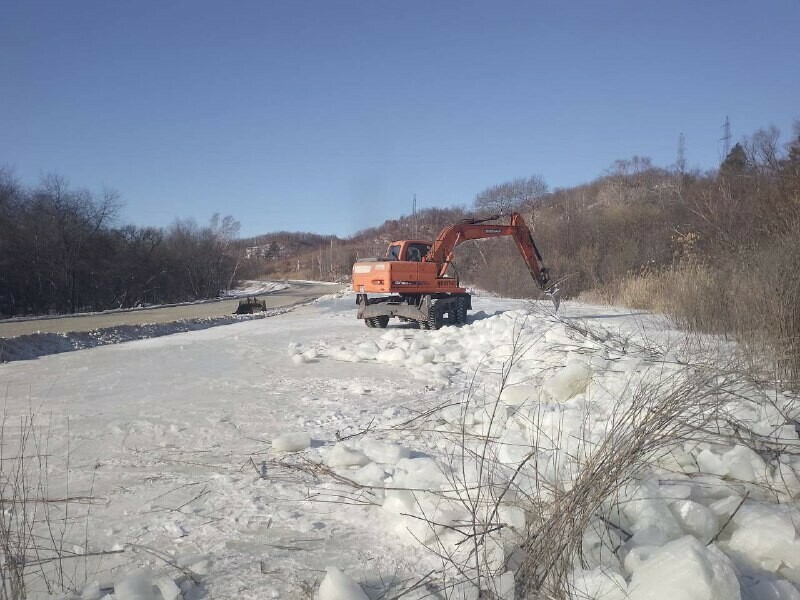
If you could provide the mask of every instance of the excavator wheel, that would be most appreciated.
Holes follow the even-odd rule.
[[[443,324],[443,312],[437,299],[433,299],[430,304],[429,312],[428,316],[427,327],[421,327],[425,329],[434,330],[440,329]]]
[[[455,323],[461,325],[465,324],[467,319],[467,299],[463,297],[458,297],[456,301],[455,318]]]
[[[366,327],[375,328],[386,328],[389,320],[389,316],[383,315],[379,316],[365,319]]]

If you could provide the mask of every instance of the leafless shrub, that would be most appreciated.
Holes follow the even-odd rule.
[[[4,413],[0,427],[0,600],[16,600],[39,594],[78,594],[85,583],[98,572],[103,557],[118,551],[92,551],[88,545],[88,522],[93,499],[91,489],[84,493],[70,491],[68,479],[69,467],[69,450],[63,459],[56,459],[49,454],[49,431],[38,424],[36,414],[32,413],[13,421]],[[64,477],[50,478],[54,472],[63,473]]]

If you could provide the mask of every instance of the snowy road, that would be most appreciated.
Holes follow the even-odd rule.
[[[13,319],[0,322],[0,338],[9,338],[41,332],[46,333],[87,332],[94,330],[130,325],[151,324],[160,324],[189,319],[206,319],[230,315],[237,309],[239,294],[233,299],[228,299],[150,308],[37,319]],[[269,309],[282,307],[305,302],[331,292],[339,287],[332,284],[296,281],[286,282],[249,282],[255,284],[246,289],[247,295],[258,295],[260,300],[265,300]]]
[[[548,333],[542,339],[564,345],[559,351],[543,349],[519,363],[513,394],[506,394],[501,431],[480,416],[481,411],[444,408],[438,426],[414,419],[436,407],[459,404],[473,372],[503,365],[505,351],[529,320],[524,301],[476,298],[472,324],[431,333],[399,326],[373,331],[354,318],[353,296],[338,294],[272,318],[0,365],[0,382],[5,404],[4,446],[7,457],[19,436],[19,419],[35,413],[37,449],[48,456],[48,493],[52,497],[92,496],[93,503],[57,507],[62,537],[76,554],[120,549],[121,554],[69,561],[70,577],[89,599],[116,587],[115,599],[174,598],[167,589],[173,580],[187,598],[309,598],[329,567],[337,567],[362,584],[372,598],[387,597],[443,564],[416,540],[433,543],[413,515],[431,500],[429,491],[446,488],[442,467],[453,454],[452,436],[441,436],[453,422],[469,425],[471,435],[500,436],[498,460],[512,465],[518,451],[512,442],[529,433],[522,418],[530,388],[542,389],[537,410],[554,410],[562,427],[606,401],[616,379],[641,377],[644,358],[618,358],[591,342]],[[728,490],[706,498],[685,484],[677,497],[630,495],[639,512],[626,514],[624,528],[638,533],[620,549],[637,560],[611,558],[612,577],[589,569],[580,576],[590,591],[626,588],[646,591],[653,577],[644,566],[671,560],[687,561],[701,595],[681,595],[685,580],[664,588],[671,598],[734,598],[739,596],[702,596],[702,589],[739,590],[730,560],[705,549],[702,531],[715,531],[732,510],[712,503],[739,496]],[[747,592],[746,598],[800,599],[793,585],[774,577],[794,577],[800,566],[790,558],[800,545],[793,530],[787,531],[785,546],[754,550],[766,569],[764,595]],[[646,321],[651,339],[669,336],[649,317],[565,303],[566,318],[580,316],[611,331],[637,331]],[[311,436],[311,447],[293,456],[274,449],[271,442],[292,433]],[[509,504],[501,515],[510,530],[525,522],[525,513]],[[725,467],[742,462],[725,449],[705,452]],[[446,597],[424,586],[403,598]],[[460,517],[433,506],[438,518],[456,524]],[[495,589],[513,599],[505,578],[497,577]],[[337,474],[368,487],[359,489],[336,483]],[[752,543],[744,540],[729,554],[743,557]],[[757,525],[791,522],[792,512]],[[498,574],[506,569],[501,544],[499,561]],[[369,429],[341,445],[336,440]],[[662,598],[634,592],[632,598]],[[745,522],[737,530],[753,534]],[[463,598],[476,597],[465,587]]]

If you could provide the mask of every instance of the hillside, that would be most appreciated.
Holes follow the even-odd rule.
[[[418,237],[431,240],[442,227],[470,215],[521,212],[531,227],[545,261],[565,297],[577,297],[668,313],[682,326],[704,332],[730,334],[759,348],[767,347],[778,362],[778,370],[793,381],[800,373],[800,281],[796,269],[800,256],[800,122],[786,144],[774,127],[759,131],[735,145],[718,170],[705,172],[659,167],[643,156],[615,162],[605,174],[584,185],[550,191],[539,176],[511,180],[480,192],[469,207],[429,208],[418,213]],[[262,276],[345,280],[356,258],[382,255],[389,240],[413,237],[412,217],[406,215],[360,232],[347,239],[329,238],[302,246],[297,238],[297,253],[248,261],[243,272],[250,277]],[[454,267],[464,282],[511,297],[535,297],[539,293],[508,239],[473,242],[459,247]]]

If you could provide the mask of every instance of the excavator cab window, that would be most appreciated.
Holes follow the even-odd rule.
[[[427,255],[430,249],[430,244],[418,243],[412,243],[408,245],[407,251],[407,255],[406,260],[416,262],[422,262],[423,257]]]

